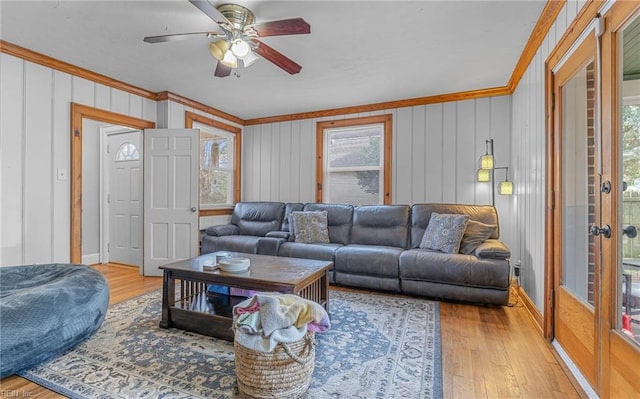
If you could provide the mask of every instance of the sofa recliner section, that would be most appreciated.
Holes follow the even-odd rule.
[[[391,291],[400,292],[399,268],[399,258],[401,254],[407,247],[409,239],[410,207],[405,205],[389,205],[381,206],[359,206],[354,208],[352,230],[349,244],[338,249],[335,254],[334,279],[339,284],[374,289],[383,289]]]
[[[201,253],[208,253],[220,251],[228,251],[258,254],[260,240],[270,232],[282,229],[285,210],[285,204],[281,202],[240,202],[235,205],[230,224],[214,226],[207,228],[201,244]]]

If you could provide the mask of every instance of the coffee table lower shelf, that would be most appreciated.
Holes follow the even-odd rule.
[[[232,310],[234,306],[246,299],[245,297],[233,296],[221,294],[214,294],[202,292],[193,296],[191,300],[184,298],[179,302],[169,308],[171,316],[171,327],[173,327],[209,336],[217,337],[228,341],[232,341],[234,337],[232,329]]]

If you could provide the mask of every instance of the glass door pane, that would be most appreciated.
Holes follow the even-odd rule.
[[[636,342],[640,342],[640,239],[637,235],[636,226],[640,227],[640,19],[636,19],[622,31],[622,74],[621,91],[622,95],[621,130],[620,147],[621,151],[622,171],[622,205],[620,209],[620,219],[623,232],[620,236],[620,245],[622,253],[622,264],[617,267],[617,301],[618,305],[617,328]]]
[[[575,296],[585,303],[593,307],[595,298],[594,279],[595,251],[594,236],[589,234],[589,227],[596,224],[596,189],[594,123],[593,118],[595,93],[594,86],[594,63],[590,62],[576,72],[573,76],[562,88],[563,108],[562,128],[563,208],[563,252],[562,285]]]

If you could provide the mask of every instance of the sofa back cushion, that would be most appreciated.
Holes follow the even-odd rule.
[[[303,211],[327,211],[327,216],[329,236],[331,243],[336,243],[345,245],[349,244],[351,232],[354,208],[352,205],[342,204],[308,203],[304,205]]]
[[[284,232],[292,231],[290,227],[289,220],[289,216],[291,212],[298,211],[302,211],[305,204],[301,203],[286,203],[285,208],[283,220],[282,222],[281,231],[286,231]]]
[[[354,211],[353,225],[351,239],[351,244],[376,245],[398,247],[406,249],[409,243],[410,209],[409,205],[373,205],[369,206],[357,206]]]
[[[235,205],[231,220],[231,224],[237,225],[239,229],[239,235],[265,236],[268,232],[280,230],[282,225],[285,207],[285,204],[281,202],[240,202]]]
[[[495,229],[489,238],[499,239],[499,229],[498,216],[495,207],[488,205],[445,204],[443,203],[431,203],[427,204],[416,204],[411,207],[411,248],[418,248],[431,217],[431,213],[434,212],[441,214],[461,214],[468,215],[470,220],[476,221],[488,225],[496,225]]]

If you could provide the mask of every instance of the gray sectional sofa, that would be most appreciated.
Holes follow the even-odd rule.
[[[202,253],[229,251],[332,261],[334,265],[330,281],[339,285],[411,294],[441,299],[499,305],[507,305],[509,296],[510,267],[509,263],[510,251],[499,239],[499,227],[496,209],[491,206],[432,203],[428,204],[355,206],[342,204],[261,202],[240,202],[235,205],[230,224],[208,227],[202,239]],[[469,220],[485,227],[485,239],[470,253],[446,253],[420,248],[421,242],[433,212],[440,214],[460,214],[469,216]],[[296,211],[327,211],[328,243],[296,243],[290,231],[289,215]]]

